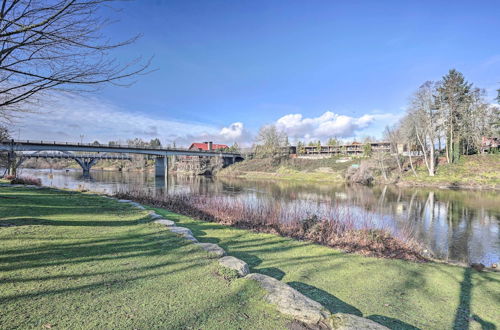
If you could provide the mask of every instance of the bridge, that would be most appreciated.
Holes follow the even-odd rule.
[[[201,151],[178,148],[147,147],[124,145],[107,145],[95,143],[89,144],[84,143],[45,141],[21,140],[9,140],[5,141],[0,141],[0,152],[7,152],[9,165],[8,168],[10,175],[15,175],[16,169],[25,159],[32,158],[65,158],[74,159],[82,168],[84,176],[88,176],[91,168],[99,159],[131,159],[130,154],[146,155],[155,158],[155,176],[161,177],[166,177],[168,173],[168,156],[188,156],[219,157],[223,158],[225,164],[231,164],[243,158],[241,154],[237,153],[214,150]]]

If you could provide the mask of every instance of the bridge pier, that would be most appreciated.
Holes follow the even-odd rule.
[[[90,178],[90,170],[92,166],[96,163],[98,159],[94,158],[74,158],[77,163],[82,167],[83,173],[83,177],[86,178]]]
[[[166,179],[167,179],[168,173],[168,157],[156,157],[155,160],[155,177],[162,177]]]

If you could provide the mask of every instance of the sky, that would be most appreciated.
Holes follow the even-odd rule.
[[[381,137],[384,126],[394,124],[403,115],[410,96],[425,80],[439,80],[451,67],[461,71],[469,81],[487,90],[487,100],[492,102],[500,85],[500,1],[287,1],[275,0],[230,1],[185,1],[138,0],[118,3],[115,9],[105,8],[101,14],[116,21],[101,32],[112,41],[122,41],[140,33],[141,37],[136,43],[115,51],[111,54],[124,64],[140,55],[145,59],[152,57],[151,73],[137,77],[131,87],[108,86],[91,95],[55,94],[36,113],[26,114],[16,120],[14,138],[65,141],[123,141],[136,137],[145,139],[160,138],[163,144],[188,145],[192,142],[212,140],[216,143],[251,145],[260,126],[274,124],[288,134],[291,141],[320,139],[325,142],[330,136],[351,140],[369,136]]]

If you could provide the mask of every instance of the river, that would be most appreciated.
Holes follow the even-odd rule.
[[[465,191],[419,188],[405,188],[393,186],[351,186],[326,183],[304,183],[285,181],[252,181],[240,179],[215,178],[196,176],[170,176],[168,180],[156,179],[150,173],[92,171],[92,179],[84,179],[80,170],[40,170],[22,169],[21,175],[31,175],[41,178],[43,185],[62,188],[79,189],[109,193],[121,190],[144,188],[160,194],[187,193],[229,195],[247,198],[273,199],[285,203],[296,201],[311,203],[319,203],[326,200],[334,201],[354,210],[361,210],[379,219],[390,222],[395,226],[404,226],[410,224],[416,238],[439,258],[447,261],[467,263],[480,262],[488,266],[500,261],[500,193],[493,191]]]

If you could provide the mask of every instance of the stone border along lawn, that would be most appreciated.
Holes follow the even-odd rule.
[[[256,281],[267,293],[265,297],[266,301],[271,304],[276,306],[279,311],[297,321],[302,322],[304,327],[320,329],[365,329],[382,330],[388,328],[371,320],[350,314],[340,313],[332,314],[324,307],[319,303],[307,297],[288,285],[272,277],[261,274],[250,274],[247,263],[233,256],[226,256],[224,249],[213,243],[199,243],[189,228],[176,226],[174,221],[167,219],[153,211],[148,213],[150,218],[156,223],[164,225],[169,230],[192,242],[200,248],[204,250],[208,253],[208,258],[218,257],[219,265],[232,271],[239,277],[245,277],[246,279]],[[134,207],[144,210],[146,208],[139,203],[128,200],[117,199],[118,202],[127,203]]]
[[[376,258],[344,253],[328,247],[271,234],[259,233],[195,219],[158,208],[151,208],[164,217],[191,230],[202,242],[216,244],[232,255],[248,263],[251,272],[255,272],[245,277],[255,280],[259,277],[262,287],[271,286],[265,282],[286,283],[296,291],[284,295],[294,295],[298,292],[321,304],[333,315],[339,315],[340,320],[354,316],[363,316],[393,329],[497,329],[500,325],[500,272],[478,272],[469,268],[436,262],[417,263],[400,260]],[[305,321],[311,319],[314,323],[318,319],[330,316],[318,316],[324,311],[318,304],[314,309],[317,316],[294,316]],[[268,295],[267,300],[275,304],[284,313],[290,313],[280,304],[281,298]],[[358,319],[351,321],[354,329],[360,325],[354,325]],[[283,297],[284,305],[288,304],[287,298]],[[300,300],[313,304],[310,300]]]

